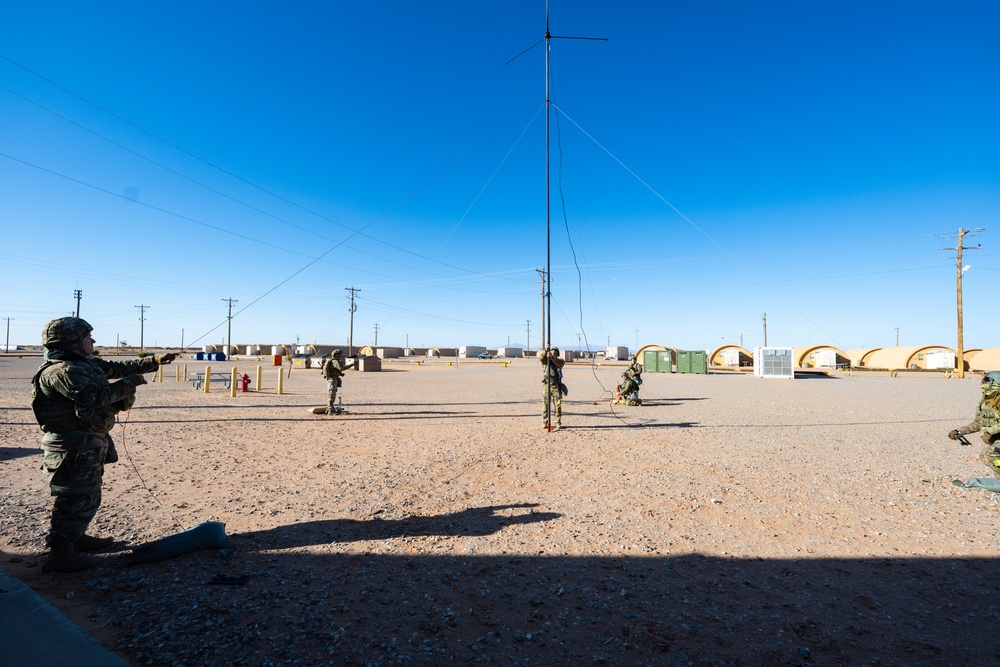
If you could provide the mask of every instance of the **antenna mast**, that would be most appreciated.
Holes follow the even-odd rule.
[[[508,64],[544,41],[545,49],[545,162],[546,182],[546,262],[544,272],[538,269],[542,279],[543,309],[543,331],[540,352],[546,354],[551,347],[551,282],[552,278],[551,267],[551,198],[550,155],[551,98],[550,93],[550,43],[552,39],[568,39],[602,41],[607,41],[607,38],[563,36],[552,36],[549,29],[549,2],[546,0],[545,21],[545,33],[544,38],[508,61]],[[547,415],[546,428],[551,431],[551,388],[551,362],[546,355],[546,387]]]

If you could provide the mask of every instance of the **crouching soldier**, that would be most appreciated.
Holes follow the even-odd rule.
[[[981,385],[982,397],[977,406],[974,420],[970,423],[957,429],[952,430],[948,435],[950,439],[963,441],[963,444],[970,444],[965,440],[964,435],[978,433],[982,441],[987,447],[980,459],[1000,478],[1000,371],[991,371],[984,374]]]
[[[622,382],[618,387],[618,392],[619,398],[614,402],[632,406],[636,406],[643,405],[639,396],[639,388],[642,383],[641,375],[643,368],[637,361],[636,355],[631,356],[631,363],[622,376]]]

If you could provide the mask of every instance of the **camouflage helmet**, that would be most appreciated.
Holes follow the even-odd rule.
[[[558,357],[560,353],[560,351],[558,347],[552,347],[551,350],[553,355]]]
[[[1000,389],[1000,371],[991,371],[984,374],[982,380],[982,385],[985,390],[989,390]]]
[[[81,340],[87,336],[93,331],[93,327],[87,322],[81,318],[73,317],[56,318],[45,325],[42,334],[42,344],[47,348],[71,348],[79,345]]]
[[[342,351],[339,349],[335,349],[331,352],[333,356],[337,356],[342,355]]]

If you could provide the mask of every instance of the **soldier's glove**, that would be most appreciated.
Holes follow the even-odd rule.
[[[160,366],[164,365],[169,364],[175,359],[177,355],[173,353],[167,353],[165,354],[155,355],[154,359]]]
[[[952,440],[959,440],[962,434],[960,434],[958,430],[953,430],[949,432],[947,437]]]
[[[136,375],[131,375],[126,378],[132,382],[134,386],[137,386],[147,384],[147,380],[145,378],[142,374],[134,374]]]

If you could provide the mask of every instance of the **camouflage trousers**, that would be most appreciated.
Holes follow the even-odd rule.
[[[561,420],[562,412],[561,407],[563,397],[557,381],[550,384],[544,382],[542,394],[543,402],[543,409],[542,416],[544,422],[550,423],[550,401],[553,413],[551,421],[552,425],[557,426],[561,426]],[[551,394],[551,401],[549,399]]]
[[[338,389],[341,384],[340,378],[330,378],[327,380],[328,394],[328,409],[333,409],[335,404]]]
[[[51,519],[51,529],[46,541],[53,550],[67,546],[83,535],[96,513],[101,503],[101,492],[104,462],[109,448],[105,446],[75,450],[67,452],[45,452],[42,467],[54,498]]]

